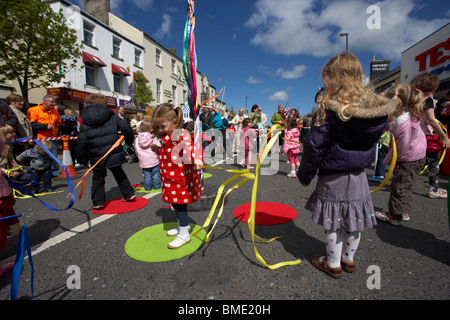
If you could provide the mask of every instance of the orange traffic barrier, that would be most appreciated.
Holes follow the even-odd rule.
[[[73,164],[73,160],[72,160],[68,143],[70,137],[65,135],[60,138],[63,142],[63,163],[66,167],[70,177],[76,176],[77,175]],[[66,177],[66,173],[63,169],[59,177]]]

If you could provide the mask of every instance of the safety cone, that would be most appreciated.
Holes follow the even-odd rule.
[[[76,176],[77,175],[73,164],[68,143],[69,139],[69,136],[65,135],[63,137],[62,135],[63,147],[63,163],[66,167],[70,177]],[[63,169],[60,175],[60,177],[66,178],[66,171]]]

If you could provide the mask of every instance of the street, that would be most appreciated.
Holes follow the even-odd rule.
[[[310,213],[303,208],[314,188],[316,179],[307,187],[302,187],[297,179],[286,178],[289,168],[286,156],[280,155],[278,170],[269,175],[260,175],[257,201],[276,202],[293,207],[297,212],[296,218],[284,224],[256,226],[256,235],[267,240],[277,236],[282,237],[268,244],[255,240],[258,252],[269,265],[299,259],[301,263],[272,270],[263,266],[256,258],[248,225],[233,216],[234,209],[251,201],[253,181],[248,181],[228,195],[224,211],[211,236],[211,240],[193,253],[175,260],[163,262],[143,262],[131,258],[124,249],[127,240],[139,231],[150,226],[176,221],[175,215],[162,200],[160,193],[137,193],[137,197],[146,197],[150,202],[143,208],[133,212],[111,215],[98,215],[91,211],[90,191],[91,177],[89,177],[82,200],[78,200],[79,188],[76,192],[76,201],[71,209],[58,212],[46,209],[37,199],[18,199],[15,206],[16,213],[24,215],[19,219],[28,226],[34,267],[34,293],[31,297],[31,271],[29,262],[25,258],[17,299],[50,300],[199,300],[213,301],[222,300],[256,301],[284,300],[446,300],[450,298],[450,234],[446,200],[430,199],[425,195],[428,187],[427,176],[422,174],[414,188],[413,212],[410,220],[397,227],[380,222],[375,228],[365,230],[355,257],[357,272],[345,274],[337,281],[312,266],[309,259],[315,253],[325,254],[324,233],[322,227],[312,223]],[[39,197],[43,201],[63,210],[69,203],[67,184],[64,177],[53,180],[54,191],[65,191]],[[206,169],[212,176],[204,180],[206,185],[220,185],[233,175],[225,170]],[[18,236],[8,238],[7,248],[0,251],[0,261],[11,261],[15,259]],[[375,210],[388,207],[389,184],[372,195]],[[132,184],[143,184],[142,172],[137,163],[123,165]],[[0,278],[0,300],[10,300],[11,271]],[[107,184],[107,199],[116,199],[122,197],[112,175],[108,171]],[[209,214],[209,210],[189,212],[191,222],[201,226]],[[69,281],[76,270],[81,279],[76,288]],[[238,170],[243,169],[235,164],[219,163],[219,167]],[[72,179],[74,187],[86,169],[81,169]],[[448,177],[441,176],[440,186],[446,189]],[[367,168],[366,173],[373,176],[373,168]],[[371,189],[376,189],[377,183],[369,182]],[[182,312],[176,308],[172,313]],[[187,308],[181,311],[189,313]]]

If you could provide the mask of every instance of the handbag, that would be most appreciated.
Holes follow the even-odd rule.
[[[437,136],[433,135],[426,135],[427,143],[427,147],[426,151],[429,152],[439,152],[443,150],[443,148],[442,144]]]

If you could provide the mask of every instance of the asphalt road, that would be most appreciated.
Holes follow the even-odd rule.
[[[414,187],[413,211],[410,219],[399,228],[379,222],[375,228],[364,230],[355,259],[357,271],[351,274],[346,273],[336,281],[313,267],[308,259],[314,254],[325,252],[324,233],[321,227],[312,223],[310,214],[304,206],[315,185],[315,179],[309,187],[302,187],[297,180],[286,178],[289,169],[286,156],[281,156],[278,163],[273,162],[279,169],[260,177],[257,200],[286,204],[296,209],[298,215],[292,222],[271,226],[256,226],[256,235],[264,239],[282,236],[268,245],[256,240],[256,246],[263,259],[269,264],[300,259],[301,263],[272,270],[265,267],[256,258],[248,225],[232,216],[236,207],[250,202],[253,182],[249,181],[229,194],[222,216],[213,232],[210,242],[206,243],[194,253],[176,260],[164,262],[141,262],[130,257],[124,250],[125,242],[137,232],[147,227],[176,220],[173,212],[164,207],[160,194],[137,194],[149,198],[149,204],[140,210],[116,215],[98,215],[90,211],[90,177],[83,198],[76,201],[72,208],[61,212],[48,210],[36,199],[18,199],[14,210],[22,215],[21,222],[27,224],[33,253],[34,273],[34,293],[31,297],[31,271],[29,263],[25,260],[17,299],[51,300],[177,300],[171,312],[190,312],[176,308],[186,302],[238,300],[241,304],[247,301],[352,300],[445,300],[450,299],[450,234],[446,201],[426,198],[427,178],[423,174]],[[68,205],[66,181],[62,178],[56,178],[53,183],[56,191],[64,192],[40,197],[43,201],[61,209]],[[228,171],[208,169],[212,176],[204,181],[206,185],[219,185],[232,176]],[[0,261],[10,261],[16,257],[17,235],[8,239],[8,246],[0,252]],[[372,195],[375,209],[386,208],[389,194],[389,184]],[[132,184],[144,182],[138,163],[123,165]],[[0,278],[0,300],[10,300],[11,271]],[[120,193],[110,172],[107,178],[107,197],[111,199],[120,198]],[[202,226],[210,210],[190,211],[191,222]],[[79,289],[67,284],[76,266],[80,276]],[[218,164],[224,169],[241,169],[235,164]],[[82,169],[72,179],[75,185],[86,169]],[[446,188],[448,177],[441,176],[441,187]],[[368,167],[367,174],[372,175],[374,170]],[[371,188],[375,189],[377,183],[370,183]]]

